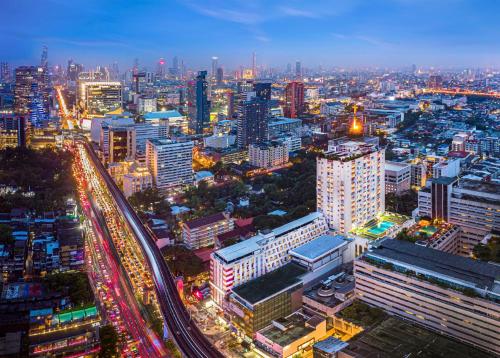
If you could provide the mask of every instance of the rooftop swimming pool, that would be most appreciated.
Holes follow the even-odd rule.
[[[366,231],[370,234],[376,236],[380,236],[386,232],[388,230],[395,225],[395,223],[388,221],[381,221],[381,222],[374,226],[371,227]]]

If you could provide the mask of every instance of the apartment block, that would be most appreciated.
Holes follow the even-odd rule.
[[[228,213],[217,213],[215,214],[188,221],[182,224],[182,234],[183,242],[191,249],[196,249],[213,245],[215,244],[217,236],[230,231],[234,229],[234,222]]]
[[[405,191],[410,189],[411,179],[411,169],[410,165],[406,163],[395,162],[385,161],[385,192],[399,194]]]

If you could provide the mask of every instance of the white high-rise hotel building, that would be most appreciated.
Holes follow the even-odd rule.
[[[328,151],[317,159],[317,210],[325,215],[329,227],[345,234],[355,228],[363,225],[385,211],[385,172],[384,168],[385,158],[385,149],[378,146],[378,137],[352,140],[340,140],[330,143]]]

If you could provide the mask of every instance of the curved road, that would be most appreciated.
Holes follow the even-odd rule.
[[[117,208],[122,214],[139,244],[151,270],[155,283],[155,287],[164,320],[173,339],[184,356],[191,358],[199,357],[218,358],[223,356],[206,338],[191,319],[178,294],[174,278],[153,238],[143,225],[139,218],[106,170],[93,150],[86,141],[77,141],[84,146],[94,166],[102,178],[115,202]]]

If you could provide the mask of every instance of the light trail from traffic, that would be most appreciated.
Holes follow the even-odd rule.
[[[214,358],[223,356],[204,336],[191,318],[179,296],[174,278],[155,242],[108,173],[93,150],[84,139],[77,141],[78,150],[86,160],[91,177],[98,177],[97,184],[109,200],[103,200],[112,207],[103,207],[104,214],[109,210],[113,210],[126,225],[133,235],[135,243],[139,245],[153,279],[157,300],[165,323],[171,336],[184,356],[191,358],[200,357]]]
[[[500,93],[498,92],[485,92],[469,90],[461,89],[454,89],[438,88],[434,89],[430,88],[427,88],[422,90],[426,93],[436,93],[453,95],[476,96],[486,97],[500,99]]]

